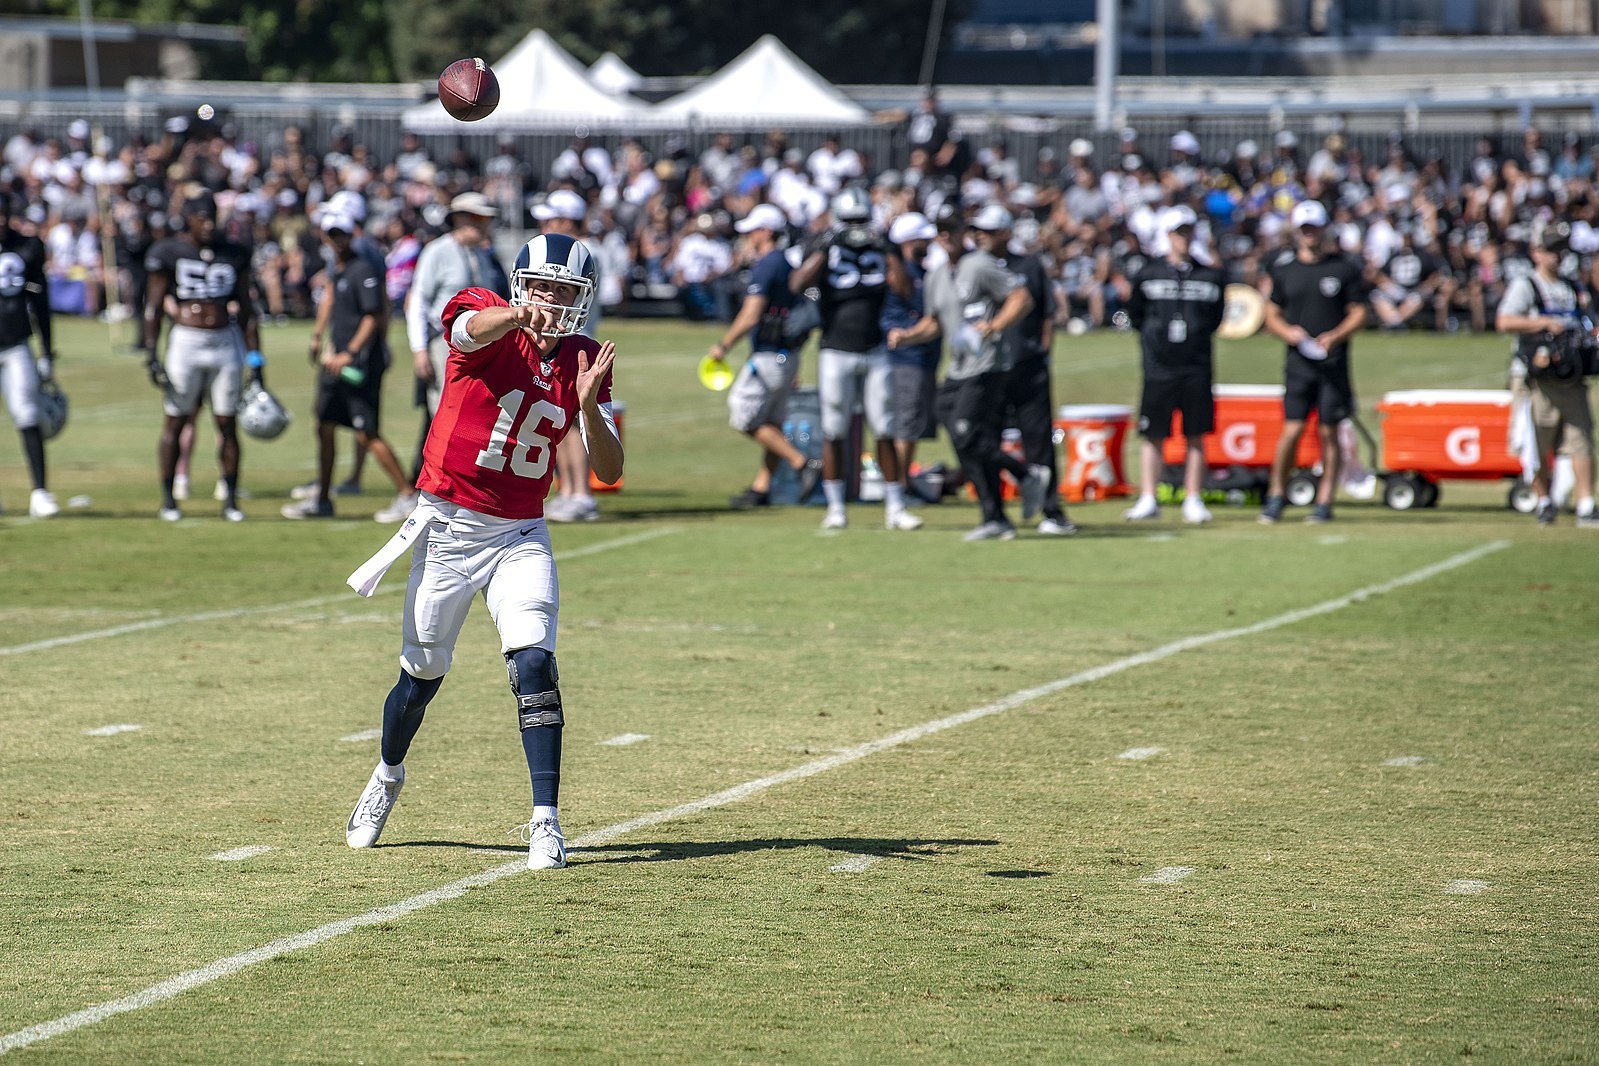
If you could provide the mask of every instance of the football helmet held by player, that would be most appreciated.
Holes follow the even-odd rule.
[[[572,335],[580,331],[588,318],[596,290],[597,268],[595,261],[580,241],[564,234],[542,234],[532,238],[520,250],[510,275],[511,306],[530,306],[553,315],[556,323],[551,335],[556,338]],[[578,290],[578,296],[569,306],[535,299],[533,294],[540,282],[569,285]]]
[[[256,439],[270,440],[280,436],[292,421],[292,415],[259,381],[251,381],[245,387],[239,411],[239,424],[246,434]]]
[[[38,398],[39,429],[44,440],[49,440],[60,434],[67,423],[69,414],[69,401],[65,393],[53,379],[47,379],[40,382]]]

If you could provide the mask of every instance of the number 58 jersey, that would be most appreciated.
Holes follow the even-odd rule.
[[[464,323],[480,309],[507,305],[499,295],[482,288],[467,288],[448,300],[441,321],[450,344],[439,405],[427,437],[418,488],[471,510],[500,518],[523,520],[541,517],[555,470],[555,446],[577,425],[580,404],[577,387],[580,351],[592,362],[601,346],[583,335],[563,337],[547,356],[541,355],[529,334],[519,329],[481,347],[464,349]],[[611,412],[611,378],[608,373],[597,398],[608,426],[615,432]]]

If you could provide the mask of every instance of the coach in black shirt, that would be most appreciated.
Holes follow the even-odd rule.
[[[1160,514],[1155,494],[1161,467],[1161,445],[1171,431],[1174,412],[1181,410],[1186,441],[1184,521],[1200,525],[1212,519],[1201,497],[1206,469],[1203,439],[1214,427],[1212,336],[1223,320],[1225,279],[1223,272],[1194,258],[1191,249],[1197,218],[1189,207],[1171,207],[1160,220],[1167,251],[1162,259],[1150,259],[1133,279],[1126,309],[1131,325],[1140,332],[1144,380],[1140,411],[1142,485],[1139,500],[1123,516],[1130,521],[1151,520]]]
[[[1295,251],[1281,255],[1271,269],[1272,292],[1266,308],[1265,328],[1286,342],[1284,428],[1272,464],[1267,498],[1260,520],[1269,525],[1281,520],[1286,482],[1310,410],[1318,411],[1323,470],[1314,508],[1307,521],[1324,522],[1332,519],[1332,500],[1340,471],[1340,453],[1337,438],[1337,425],[1355,412],[1347,341],[1367,321],[1366,294],[1361,265],[1327,241],[1327,213],[1320,201],[1308,200],[1297,204],[1290,215]]]

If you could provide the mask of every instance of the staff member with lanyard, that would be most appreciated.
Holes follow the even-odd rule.
[[[426,386],[426,412],[414,470],[421,469],[421,449],[440,398],[449,346],[442,325],[442,314],[446,304],[457,293],[467,288],[488,286],[497,279],[487,259],[486,244],[496,212],[485,196],[469,191],[456,196],[450,203],[447,219],[453,230],[427,244],[420,254],[406,308],[406,327],[416,378]]]
[[[1155,495],[1161,468],[1161,446],[1171,430],[1174,412],[1181,410],[1186,447],[1183,512],[1185,523],[1206,524],[1212,517],[1201,497],[1206,470],[1203,438],[1214,429],[1212,337],[1223,320],[1225,280],[1221,271],[1196,260],[1190,251],[1198,218],[1190,208],[1178,205],[1160,218],[1167,254],[1161,259],[1149,261],[1134,279],[1126,310],[1132,327],[1140,332],[1144,377],[1139,424],[1144,439],[1141,445],[1141,495],[1124,517],[1131,522],[1158,518],[1160,511]]]
[[[1272,464],[1267,498],[1259,520],[1266,525],[1280,522],[1285,504],[1285,487],[1310,410],[1317,410],[1323,469],[1313,510],[1305,521],[1319,523],[1333,520],[1332,500],[1339,479],[1341,460],[1337,424],[1353,415],[1355,406],[1350,369],[1348,339],[1367,322],[1366,293],[1361,265],[1327,240],[1328,213],[1321,202],[1309,199],[1294,206],[1290,220],[1295,247],[1291,255],[1284,253],[1270,271],[1272,291],[1266,306],[1265,328],[1286,343],[1284,427]]]

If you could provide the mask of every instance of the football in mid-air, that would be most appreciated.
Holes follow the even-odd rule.
[[[438,99],[452,117],[462,121],[478,121],[490,115],[498,105],[500,98],[500,88],[496,77],[489,65],[481,57],[453,61],[438,78]]]

